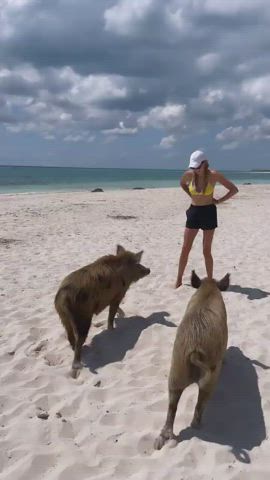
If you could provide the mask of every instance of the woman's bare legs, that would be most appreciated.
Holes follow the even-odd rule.
[[[212,279],[213,277],[213,260],[211,252],[212,242],[215,230],[216,229],[211,229],[213,230],[204,230],[203,233],[203,253],[205,260],[206,271],[207,273],[208,278]]]
[[[185,268],[187,264],[189,254],[194,240],[199,230],[197,229],[193,229],[185,228],[184,237],[184,241],[179,261],[178,273],[176,282],[175,287],[176,288],[180,287],[182,284],[182,279]]]

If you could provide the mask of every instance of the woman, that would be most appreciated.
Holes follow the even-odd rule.
[[[187,217],[186,226],[184,234],[184,241],[179,261],[178,275],[175,288],[182,286],[182,278],[193,242],[199,230],[203,229],[203,251],[205,262],[206,270],[208,278],[213,278],[213,260],[211,252],[212,241],[217,223],[217,216],[216,205],[226,201],[238,192],[238,188],[220,173],[214,170],[210,170],[207,158],[203,152],[198,150],[192,153],[190,159],[189,168],[182,177],[180,184],[183,189],[191,198],[191,204],[186,213]],[[217,182],[229,190],[224,196],[218,199],[214,199],[214,189]]]

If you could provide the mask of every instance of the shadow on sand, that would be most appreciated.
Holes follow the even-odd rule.
[[[242,287],[239,285],[230,285],[227,291],[230,292],[240,293],[246,295],[249,300],[257,300],[265,298],[270,295],[270,292],[264,291],[260,289],[256,288]]]
[[[189,427],[181,431],[178,437],[178,441],[190,440],[193,436],[206,441],[230,446],[232,451],[237,459],[244,463],[250,463],[250,458],[249,453],[254,447],[259,446],[266,437],[266,431],[261,403],[261,398],[258,386],[258,380],[256,371],[254,365],[266,369],[270,368],[255,360],[253,361],[246,357],[238,347],[230,347],[227,351],[225,361],[217,387],[213,396],[208,403],[203,416],[201,429],[196,430]]]
[[[159,324],[168,327],[177,327],[173,322],[166,320],[165,316],[169,316],[169,313],[165,312],[156,312],[145,318],[137,316],[126,318],[115,318],[115,330],[104,330],[100,333],[94,336],[89,346],[85,345],[82,352],[82,359],[84,364],[93,373],[97,373],[96,370],[108,364],[120,361],[124,358],[128,350],[131,350],[135,345],[143,330],[155,324]]]

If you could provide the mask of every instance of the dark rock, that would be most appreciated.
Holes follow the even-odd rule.
[[[103,189],[99,188],[97,188],[91,191],[92,192],[103,192]]]
[[[245,183],[242,184],[244,185],[251,185],[253,184],[249,182],[245,182]]]
[[[146,188],[142,187],[133,187],[133,190],[143,190]]]
[[[20,243],[20,240],[13,239],[1,238],[0,239],[0,245],[3,245],[8,247],[12,244]]]
[[[42,413],[38,413],[37,416],[39,418],[43,420],[47,420],[49,418],[49,414],[46,412],[40,412]]]
[[[109,218],[120,220],[127,220],[134,219],[138,218],[136,216],[128,215],[107,215],[108,219]]]

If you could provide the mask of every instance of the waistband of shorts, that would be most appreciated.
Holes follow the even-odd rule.
[[[195,208],[202,209],[206,209],[210,207],[213,208],[211,207],[215,207],[217,206],[213,203],[205,205],[198,205],[190,204],[190,207]]]

